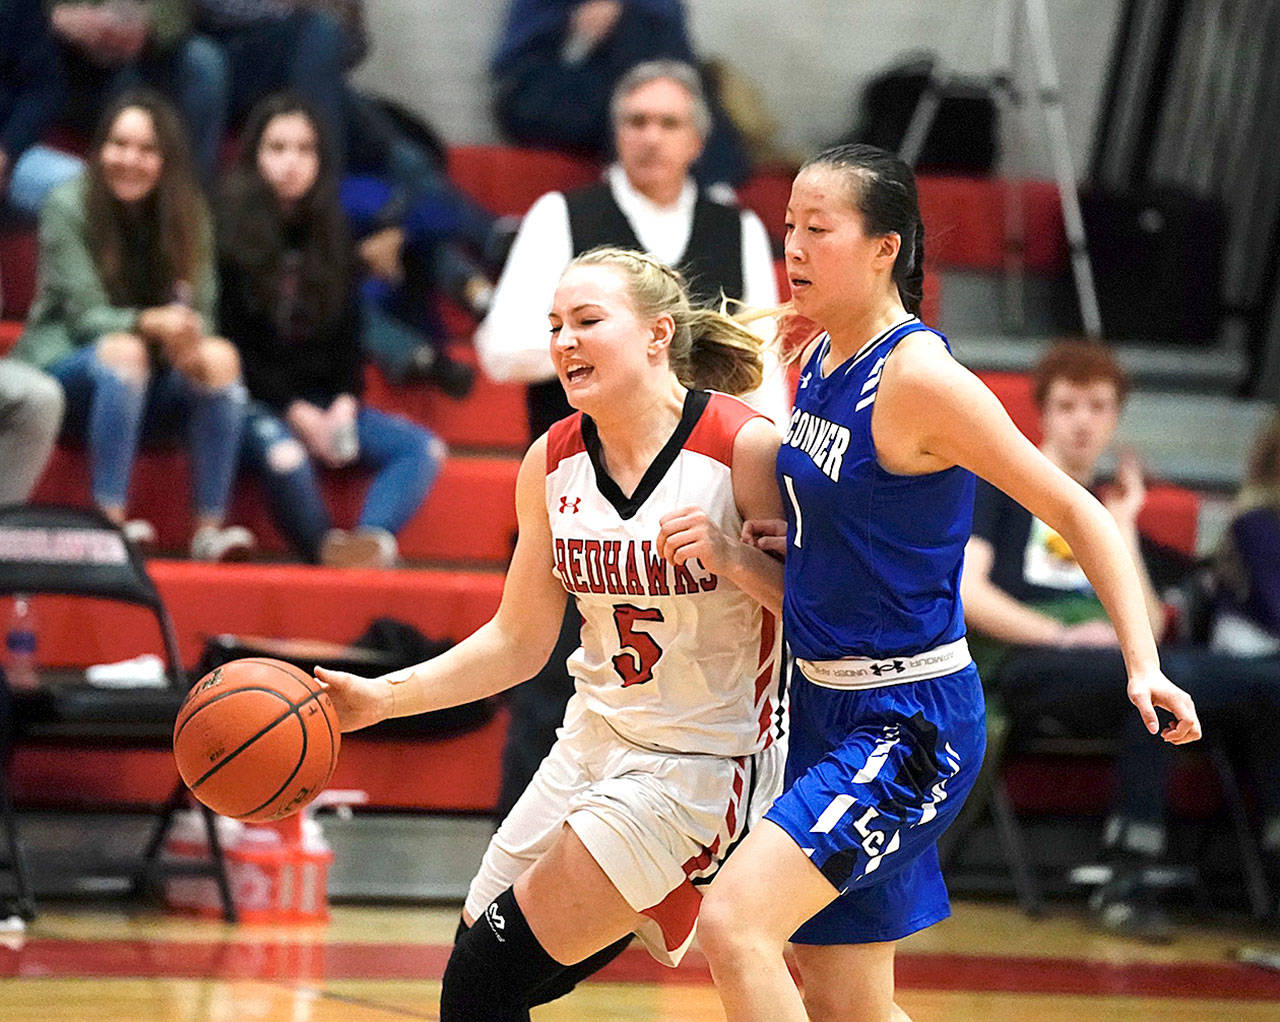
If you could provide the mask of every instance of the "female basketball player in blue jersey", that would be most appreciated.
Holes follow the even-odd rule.
[[[894,1002],[894,942],[950,914],[935,846],[978,774],[984,750],[985,720],[981,685],[967,651],[958,588],[971,521],[975,472],[1008,493],[1067,539],[1107,609],[1120,640],[1129,677],[1128,694],[1152,733],[1159,729],[1156,705],[1174,715],[1162,736],[1175,744],[1197,739],[1199,726],[1191,699],[1162,675],[1136,571],[1109,513],[1022,436],[987,387],[952,359],[945,339],[919,322],[924,237],[911,170],[893,155],[861,144],[831,149],[801,168],[787,210],[786,259],[795,310],[826,328],[802,353],[796,405],[776,466],[787,514],[784,545],[782,523],[748,523],[745,530],[763,547],[785,551],[784,635],[791,651],[791,732],[783,794],[726,864],[703,901],[698,932],[730,1020],[884,1020],[906,1018]],[[782,958],[787,940],[793,941],[804,988],[803,1002]]]

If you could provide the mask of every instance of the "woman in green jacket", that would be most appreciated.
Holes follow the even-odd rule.
[[[213,561],[252,544],[248,530],[223,526],[237,459],[246,401],[235,347],[212,333],[216,288],[210,218],[190,166],[186,142],[175,110],[157,94],[142,89],[123,94],[104,112],[84,174],[52,192],[40,219],[37,299],[16,350],[19,356],[51,373],[62,383],[67,399],[67,428],[88,442],[94,503],[136,541],[153,540],[155,531],[143,520],[126,522],[127,491],[139,441],[164,435],[185,424],[191,455],[196,517],[191,556]]]

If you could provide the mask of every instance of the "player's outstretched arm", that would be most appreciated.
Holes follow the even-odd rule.
[[[780,562],[737,534],[727,534],[712,522],[704,510],[695,506],[672,510],[662,517],[657,543],[658,552],[670,562],[680,564],[695,558],[708,570],[726,579],[774,613],[781,614],[784,569]],[[775,428],[764,418],[754,418],[744,424],[734,441],[732,483],[739,514],[745,519],[777,518],[782,515],[781,500],[774,477],[774,466],[780,438]]]
[[[900,343],[886,363],[874,411],[873,431],[877,452],[888,470],[903,473],[921,473],[961,465],[998,487],[1056,531],[1068,543],[1108,613],[1117,635],[1129,678],[1129,695],[1152,734],[1160,729],[1153,705],[1162,707],[1178,718],[1161,735],[1175,745],[1200,738],[1200,727],[1191,698],[1163,676],[1138,571],[1113,518],[1091,494],[1046,458],[1015,426],[996,397],[978,378],[958,364],[935,336],[917,333]]]
[[[355,730],[389,717],[406,716],[468,702],[498,693],[532,676],[544,665],[554,645],[563,615],[564,589],[554,576],[550,533],[545,504],[545,437],[532,445],[521,465],[516,490],[519,537],[505,580],[500,606],[492,619],[467,638],[436,658],[377,678],[366,678],[317,668],[316,677],[326,685],[338,711],[343,731]]]

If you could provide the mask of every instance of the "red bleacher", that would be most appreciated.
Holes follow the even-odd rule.
[[[156,560],[151,568],[178,627],[184,660],[194,664],[206,635],[231,632],[350,641],[372,617],[388,615],[410,622],[430,636],[459,640],[489,617],[501,594],[501,574],[514,534],[513,492],[519,453],[528,441],[522,389],[481,379],[470,397],[457,403],[426,389],[393,387],[371,370],[366,393],[369,403],[427,424],[455,448],[430,498],[400,538],[406,559],[431,565],[390,572],[342,572],[286,564],[212,565]],[[498,753],[507,721],[501,714],[482,729],[461,737],[430,742],[346,741],[335,785],[368,790],[375,805],[446,810],[486,810],[496,798]],[[83,798],[135,802],[166,793],[175,774],[164,750],[63,750],[26,746],[19,750],[13,776],[19,799],[34,804],[71,790]],[[995,269],[1003,257],[1003,185],[987,180],[923,178],[920,183],[921,204],[930,227],[927,243],[931,265]],[[450,174],[469,194],[499,213],[521,213],[539,194],[592,181],[599,167],[555,153],[477,146],[450,151]],[[38,604],[41,656],[50,664],[74,666],[119,659],[158,645],[154,630],[143,613],[88,601],[44,598]],[[177,451],[152,451],[141,457],[134,477],[134,508],[157,524],[164,549],[182,549],[191,530],[186,501],[172,499],[189,482],[185,458]],[[0,235],[0,281],[3,291],[0,351],[15,340],[33,292],[35,244],[30,232]],[[1022,186],[1028,224],[1027,264],[1035,269],[1055,269],[1063,263],[1061,222],[1052,185],[1028,181]],[[1195,496],[1154,489],[1143,525],[1183,549],[1194,546]],[[78,448],[60,447],[37,491],[37,499],[83,503],[88,499],[85,455]],[[787,171],[765,171],[742,189],[743,203],[758,212],[774,237],[779,237],[791,179]],[[253,527],[269,553],[284,549],[251,482],[237,488],[232,517]],[[1013,373],[985,376],[1021,426],[1034,436],[1035,422],[1026,379]],[[324,481],[340,524],[354,522],[367,481],[357,473],[330,473]],[[940,292],[937,274],[926,274],[926,320],[937,321]],[[440,561],[479,563],[444,568]]]

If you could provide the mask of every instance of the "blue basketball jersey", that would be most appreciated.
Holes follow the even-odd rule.
[[[895,475],[879,466],[872,439],[871,420],[882,368],[893,347],[909,334],[929,329],[914,317],[885,331],[824,378],[820,367],[831,343],[825,334],[803,367],[786,438],[779,452],[776,469],[788,516],[788,545],[785,574],[784,620],[786,639],[795,656],[809,661],[917,654],[965,635],[959,592],[964,547],[972,527],[974,475],[958,467],[922,476]]]

